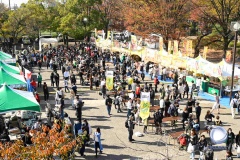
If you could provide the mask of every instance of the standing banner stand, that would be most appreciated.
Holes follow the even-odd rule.
[[[140,111],[140,115],[139,115],[142,119],[143,120],[148,118],[150,114],[150,92],[141,92],[141,96]],[[134,135],[138,137],[140,137],[144,135],[140,132],[139,131],[139,125],[138,123],[138,127],[137,131],[138,129],[137,133],[136,131]]]

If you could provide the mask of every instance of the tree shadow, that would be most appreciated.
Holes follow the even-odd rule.
[[[99,127],[101,128],[99,129],[111,129],[115,127],[105,126],[101,126],[103,125],[99,126],[90,126],[95,129]]]

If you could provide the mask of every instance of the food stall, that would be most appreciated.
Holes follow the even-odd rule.
[[[0,85],[4,84],[5,83],[13,88],[17,88],[23,90],[27,90],[27,82],[25,80],[24,76],[22,75],[11,73],[7,71],[1,67],[0,68]]]

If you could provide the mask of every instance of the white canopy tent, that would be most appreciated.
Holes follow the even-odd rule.
[[[50,43],[53,47],[56,47],[58,45],[58,41],[57,38],[40,38],[39,43],[39,48],[40,52],[42,49],[42,45],[48,45],[49,47]]]

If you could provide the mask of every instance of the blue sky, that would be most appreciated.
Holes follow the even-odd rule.
[[[10,0],[11,7],[12,5],[13,7],[15,3],[16,4],[19,6],[23,3],[25,3],[29,0]],[[0,2],[5,3],[8,7],[9,3],[9,0],[0,0]]]

